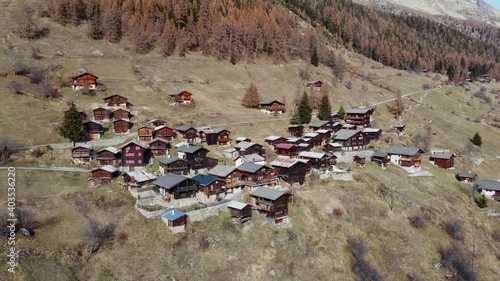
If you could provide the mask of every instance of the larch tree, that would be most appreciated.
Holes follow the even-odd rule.
[[[40,30],[37,25],[34,19],[35,10],[30,6],[26,4],[22,6],[19,16],[17,17],[18,31],[19,36],[25,38],[30,39],[34,39],[40,36]]]
[[[104,33],[107,39],[111,42],[115,43],[120,41],[122,36],[122,23],[121,19],[120,12],[114,4],[110,9],[105,12],[103,18],[103,25]]]
[[[242,102],[241,104],[245,107],[249,108],[253,108],[258,107],[261,98],[257,88],[252,82],[247,89],[246,87],[244,98],[243,96]]]
[[[404,104],[402,100],[401,93],[398,91],[397,95],[396,93],[396,98],[391,106],[389,106],[389,111],[393,114],[395,118],[397,118],[403,114],[405,108]]]
[[[104,33],[102,25],[102,21],[101,8],[99,2],[96,0],[90,2],[88,8],[88,13],[87,11],[90,21],[90,26],[89,35],[92,39],[96,40],[100,40],[104,37]]]
[[[345,75],[345,73],[347,69],[347,64],[345,60],[342,56],[341,54],[338,54],[335,60],[334,65],[332,69],[332,71],[335,76],[340,81],[342,81]]]
[[[329,100],[328,95],[323,95],[319,109],[318,118],[321,120],[326,121],[330,121],[332,112],[331,105]]]
[[[83,118],[81,114],[77,109],[75,103],[70,103],[69,110],[65,116],[63,123],[60,129],[60,134],[64,137],[69,139],[74,143],[78,141],[83,141],[85,138],[83,127]]]

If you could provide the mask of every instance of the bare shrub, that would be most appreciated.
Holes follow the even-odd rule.
[[[0,163],[8,160],[13,153],[19,148],[19,144],[16,140],[6,137],[0,137]]]
[[[348,81],[345,85],[346,88],[350,90],[353,88],[352,82],[350,81]]]
[[[222,226],[224,230],[235,233],[237,230],[236,225],[233,223],[228,219],[227,219],[223,221]]]
[[[32,47],[31,50],[31,56],[33,59],[40,60],[42,58],[40,49],[36,47]]]
[[[128,233],[124,231],[120,231],[117,235],[116,238],[118,242],[122,245],[128,240]]]
[[[462,223],[457,221],[450,221],[452,222],[447,222],[445,225],[445,229],[448,234],[453,238],[456,240],[461,241],[463,241],[465,237],[465,233],[464,228]]]
[[[7,215],[5,213],[1,212],[0,215],[0,237],[5,237],[7,236],[9,232],[7,228],[8,224],[7,218],[8,219]]]
[[[299,77],[304,81],[308,81],[310,78],[309,70],[306,68],[302,69],[300,69],[298,73]]]
[[[210,246],[210,244],[209,237],[204,235],[204,236],[201,237],[199,241],[199,245],[201,250],[207,250]]]
[[[25,86],[21,82],[15,81],[11,81],[9,84],[9,89],[10,87],[11,91],[18,95],[24,94]]]
[[[348,242],[347,249],[353,255],[355,259],[351,268],[352,272],[357,276],[359,280],[382,281],[383,279],[379,274],[369,263],[365,261],[364,257],[368,250],[361,238],[354,237],[350,237],[347,242]]]
[[[46,153],[46,150],[42,147],[38,147],[34,149],[30,152],[30,153],[32,157],[38,158],[42,156]]]
[[[86,246],[86,248],[89,253],[93,253],[100,249],[107,242],[113,239],[115,234],[115,229],[116,227],[114,223],[108,223],[100,222],[93,218],[90,218],[87,226],[83,234],[83,240]]]
[[[288,241],[289,243],[296,242],[298,241],[298,237],[297,233],[292,230],[289,229],[287,232],[288,236]]]
[[[422,89],[425,90],[429,90],[431,88],[430,84],[426,83],[422,84]]]
[[[426,224],[426,219],[422,216],[417,215],[412,217],[411,216],[410,220],[413,227],[418,228],[424,228]]]
[[[500,242],[500,230],[495,230],[492,235],[493,239],[498,242]]]
[[[307,180],[308,180],[309,184],[313,185],[319,182],[320,178],[320,176],[318,172],[316,171],[312,171],[309,176]]]
[[[333,210],[333,214],[337,217],[339,217],[343,215],[344,214],[344,210],[340,208],[334,208]]]
[[[28,230],[29,232],[33,232],[33,231],[36,227],[38,222],[36,218],[34,209],[28,205],[24,204],[20,204],[16,209],[16,214],[17,222],[20,228]]]
[[[455,244],[447,249],[442,249],[439,251],[441,256],[441,260],[442,264],[450,269],[458,278],[455,277],[453,280],[461,280],[474,281],[478,279],[478,278],[471,265],[464,251],[459,245]]]
[[[29,68],[25,63],[21,61],[16,59],[12,64],[14,75],[27,75],[30,73],[30,69]]]
[[[45,78],[46,76],[46,70],[36,68],[32,70],[29,76],[30,82],[30,83],[37,84],[41,83]]]
[[[360,259],[364,257],[364,256],[367,252],[367,248],[364,243],[362,239],[357,237],[349,237],[347,241],[348,243],[347,249],[350,253],[354,255],[355,258]]]

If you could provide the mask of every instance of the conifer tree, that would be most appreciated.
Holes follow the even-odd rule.
[[[482,139],[478,132],[476,132],[476,133],[473,137],[472,142],[473,144],[480,147],[482,144]]]
[[[331,105],[329,101],[328,95],[323,95],[319,109],[318,118],[321,120],[326,121],[330,121],[331,119],[331,115],[332,111],[331,109]]]
[[[343,105],[341,105],[338,112],[337,113],[340,119],[343,120],[345,119],[345,110]]]
[[[245,94],[242,100],[242,105],[247,108],[258,107],[261,98],[257,88],[252,82],[247,89],[246,88]]]
[[[290,120],[290,123],[296,125],[298,125],[302,123],[301,120],[301,118],[297,109],[296,108],[293,112],[292,116]]]
[[[60,134],[64,137],[70,139],[74,143],[78,141],[84,141],[83,119],[82,115],[77,109],[75,104],[71,102],[69,110],[65,116],[63,123],[60,129]]]
[[[450,64],[447,69],[447,75],[450,80],[454,78],[455,76],[456,75],[454,66],[451,64]]]
[[[318,54],[316,48],[314,48],[312,53],[311,56],[311,64],[316,67],[320,66],[319,65],[319,61]]]
[[[304,91],[300,102],[296,110],[296,113],[300,119],[300,124],[305,124],[310,123],[310,122],[312,118],[312,111],[313,109],[309,101],[309,99],[306,91]]]

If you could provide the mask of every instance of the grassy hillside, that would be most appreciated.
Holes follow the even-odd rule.
[[[326,181],[310,182],[298,188],[296,199],[290,208],[291,226],[269,226],[260,215],[243,227],[227,222],[227,214],[190,224],[185,234],[172,235],[159,218],[147,220],[134,209],[131,197],[116,184],[91,190],[86,183],[89,175],[64,172],[17,171],[18,200],[34,207],[40,224],[32,238],[19,238],[18,248],[30,250],[22,252],[16,280],[344,280],[356,280],[352,270],[353,256],[346,250],[348,237],[359,236],[369,248],[365,260],[387,280],[443,280],[449,272],[448,268],[436,266],[442,260],[438,251],[459,243],[465,250],[464,258],[472,261],[480,280],[496,280],[499,275],[500,242],[492,236],[500,227],[499,217],[490,217],[469,198],[468,186],[456,183],[453,171],[444,171],[431,166],[426,159],[423,167],[435,177],[410,177],[402,170],[392,165],[385,171],[370,163],[363,167],[350,166],[358,174],[354,182]],[[290,105],[295,96],[303,91],[305,83],[297,73],[307,67],[311,80],[320,79],[329,83],[333,108],[373,104],[393,98],[397,92],[406,93],[421,91],[423,85],[440,86],[444,77],[394,70],[344,50],[338,50],[349,63],[349,71],[343,81],[335,81],[329,69],[323,66],[315,69],[302,60],[275,65],[262,58],[256,62],[233,65],[192,53],[184,57],[163,58],[158,54],[136,55],[126,50],[128,43],[112,44],[102,41],[89,41],[84,27],[61,26],[52,22],[41,20],[51,31],[48,37],[33,41],[22,40],[10,31],[12,20],[0,20],[0,66],[0,72],[10,73],[0,77],[0,95],[3,99],[0,114],[0,135],[15,138],[25,145],[64,141],[57,133],[57,125],[62,121],[67,99],[89,113],[107,95],[117,93],[128,97],[137,113],[133,121],[161,117],[171,125],[188,122],[198,125],[222,125],[232,131],[233,137],[247,136],[261,143],[266,135],[286,135],[287,120],[275,120],[289,116],[273,117],[239,105],[245,89],[252,81],[257,86],[263,98],[286,99]],[[376,106],[375,125],[387,131],[396,121],[406,123],[407,135],[400,138],[384,136],[372,145],[377,149],[384,149],[394,144],[413,145],[414,136],[431,133],[431,148],[463,151],[475,131],[482,135],[483,146],[456,160],[456,170],[471,169],[482,179],[500,179],[500,161],[491,159],[500,154],[499,124],[498,95],[499,83],[475,84],[464,87],[449,86],[403,98],[407,112],[398,120],[394,119],[383,104]],[[89,97],[62,87],[62,100],[45,99],[38,92],[38,86],[29,83],[28,78],[12,75],[11,61],[19,59],[32,66],[58,66],[52,74],[52,83],[57,83],[57,77],[66,78],[83,66],[100,77],[108,90]],[[117,223],[117,237],[91,256],[84,249],[82,235],[89,217]],[[12,165],[41,165],[67,166],[68,150],[33,158],[28,151],[14,155]],[[166,94],[182,87],[192,92],[196,101],[195,108],[171,107]],[[456,221],[464,227],[464,239],[457,242],[446,233],[445,224]],[[392,179],[395,186],[393,212],[388,203],[380,198],[380,189],[387,189]],[[12,80],[24,82],[28,89],[24,95],[15,95],[7,87]],[[0,17],[9,16],[18,3],[6,1],[0,5]],[[426,222],[423,228],[414,228],[409,219],[415,216],[421,216]],[[493,101],[488,103],[472,96],[482,88]],[[32,45],[39,48],[43,57],[38,61],[30,58]],[[470,162],[471,158],[486,158],[479,166]],[[500,211],[499,202],[490,202],[490,209]],[[102,58],[91,55],[94,50],[102,50]],[[1,192],[0,201],[4,207],[7,194]],[[0,182],[6,182],[6,173],[1,169]],[[6,254],[6,247],[0,247],[0,255]],[[1,263],[0,270],[6,271],[6,263]],[[2,274],[0,280],[12,277]]]

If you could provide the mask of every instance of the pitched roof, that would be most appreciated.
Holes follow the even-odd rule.
[[[245,162],[237,167],[236,166],[236,170],[242,171],[244,172],[255,173],[265,166],[266,165],[261,164],[257,164]]]
[[[259,105],[269,105],[276,102],[277,103],[282,104],[280,105],[285,105],[281,102],[276,100],[261,100],[259,103]]]
[[[169,221],[173,221],[181,217],[186,216],[186,214],[179,210],[175,209],[169,209],[163,214],[161,216]]]
[[[159,178],[152,183],[156,185],[166,189],[171,189],[180,183],[190,178],[181,175],[170,173],[167,174]]]
[[[373,158],[383,158],[387,157],[388,153],[386,152],[380,152],[376,151],[370,156]]]
[[[136,182],[142,182],[156,179],[156,176],[152,174],[147,172],[147,171],[142,170],[140,171],[132,171],[125,173],[128,175],[134,178]]]
[[[125,97],[117,94],[113,94],[113,95],[108,96],[102,99],[104,99],[105,100],[112,97],[117,96],[124,98],[126,100],[127,100],[129,99]]]
[[[133,123],[129,120],[131,119],[125,118],[120,118],[122,119],[114,120],[113,123],[115,123],[121,121],[125,121],[129,123]]]
[[[271,135],[273,136],[266,137],[265,140],[268,141],[274,141],[283,137],[277,136]]]
[[[317,129],[316,133],[321,134],[325,134],[331,132],[330,130],[322,129],[318,130]]]
[[[78,148],[82,148],[93,149],[93,146],[85,143],[83,144],[76,144],[72,149],[72,150]]]
[[[318,83],[318,82],[322,84],[323,82],[319,80],[313,80],[315,81],[310,81],[306,84],[313,84]]]
[[[365,133],[375,133],[383,131],[379,128],[364,128],[363,131]]]
[[[300,140],[302,139],[300,138],[287,138],[287,142],[290,143],[295,143]]]
[[[96,124],[100,126],[103,126],[104,124],[105,123],[95,120],[90,120],[85,122],[82,124],[92,123]]]
[[[110,146],[109,147],[102,149],[97,152],[98,153],[105,151],[108,151],[114,154],[117,154],[119,151],[120,150],[114,147]]]
[[[155,138],[148,142],[148,145],[158,141],[169,144],[171,143],[169,141],[159,137],[158,137],[156,138]]]
[[[275,146],[277,150],[278,149],[290,149],[295,146],[294,144],[290,143],[280,143]]]
[[[180,94],[184,92],[186,92],[192,95],[193,94],[189,92],[189,91],[177,89],[177,90],[174,91],[174,92],[167,94],[170,96],[175,96]]]
[[[72,79],[76,79],[83,76],[88,75],[95,77],[96,79],[100,79],[98,77],[88,72],[83,72],[85,73],[82,73],[78,75],[71,78]]]
[[[398,155],[413,156],[422,151],[421,149],[412,147],[393,146],[386,152],[389,154],[394,155]]]
[[[131,112],[127,109],[123,108],[118,108],[112,111],[113,113],[117,111],[125,111],[130,113]]]
[[[324,157],[326,155],[323,153],[311,152],[303,151],[299,153],[299,157],[303,157],[310,158],[320,159]]]
[[[406,126],[403,124],[397,124],[392,127],[396,128],[403,128]]]
[[[217,134],[223,131],[228,131],[227,129],[221,128],[217,128],[203,127],[199,127],[201,128],[197,128],[197,130],[206,134]]]
[[[325,125],[329,123],[331,123],[331,121],[319,121],[315,122],[316,123],[310,125],[309,127],[320,127]]]
[[[248,204],[232,200],[232,202],[231,200],[227,207],[230,208],[241,210],[250,205],[248,205]]]
[[[233,166],[218,165],[208,171],[208,175],[209,174],[224,178],[226,177],[235,170],[235,167]]]
[[[342,129],[335,133],[335,135],[334,139],[337,140],[347,140],[351,138],[360,131],[356,130],[350,130]]]
[[[187,162],[185,160],[180,158],[176,156],[172,156],[174,157],[167,158],[167,157],[159,159],[159,163],[166,165],[173,163],[180,160],[181,161]]]
[[[252,163],[256,162],[265,161],[265,158],[261,156],[258,154],[251,154],[247,155],[242,155],[237,158],[243,159],[242,160],[245,162]]]
[[[270,166],[278,167],[289,168],[300,162],[302,162],[301,159],[284,157],[278,157],[278,158],[270,163],[272,165]]]
[[[255,189],[250,195],[253,197],[258,197],[268,199],[272,201],[273,201],[286,194],[284,192],[268,188],[262,187],[259,188]]]
[[[234,146],[236,148],[242,150],[244,150],[248,149],[257,144],[258,143],[253,142],[249,142],[243,141],[241,142],[240,142]]]
[[[97,168],[92,169],[91,171],[102,170],[100,169],[107,171],[111,173],[114,173],[118,171],[119,170],[115,167],[110,165],[107,165]]]
[[[500,181],[488,180],[484,180],[480,183],[482,184],[479,184],[478,189],[483,190],[489,190],[500,191]]]
[[[474,178],[478,175],[474,173],[469,171],[470,172],[461,172],[457,174],[459,178],[460,177],[471,178]]]
[[[187,130],[191,129],[196,129],[193,127],[185,125],[182,125],[177,127],[174,129],[181,132],[189,131]]]
[[[303,125],[289,125],[288,128],[294,128],[303,127]]]
[[[217,180],[217,176],[213,175],[209,175],[199,174],[195,176],[192,179],[199,183],[201,185],[205,186]]]
[[[305,148],[310,146],[310,144],[308,143],[301,143],[296,146],[300,147]]]
[[[247,137],[238,137],[234,140],[237,141],[244,141],[248,139]]]
[[[145,149],[146,149],[148,148],[144,145],[140,143],[135,140],[133,140],[125,144],[118,148],[121,149],[122,149],[127,146],[131,144],[134,144],[139,146]]]
[[[373,110],[372,108],[366,107],[360,107],[356,108],[353,108],[346,110],[346,113],[349,114],[366,114],[368,112]]]
[[[454,154],[449,152],[436,152],[432,154],[431,158],[438,159],[442,159],[447,160],[451,158]]]
[[[176,144],[173,146],[176,148],[178,148],[182,146],[189,145],[189,143],[187,142],[181,142]]]
[[[189,144],[188,145],[184,145],[176,148],[178,152],[190,153],[194,153],[201,149],[205,149],[204,148],[197,146]]]
[[[99,110],[104,109],[102,110],[110,111],[106,108],[101,106],[98,106],[98,107],[92,110],[93,111]]]
[[[310,132],[311,133],[306,133],[304,136],[304,137],[309,138],[313,138],[319,135],[318,133],[314,133]]]
[[[336,143],[329,143],[325,145],[329,145],[337,148],[341,148],[342,146],[342,144]]]
[[[165,125],[161,125],[157,127],[154,127],[153,129],[155,132],[162,129],[167,128],[171,129],[171,128]]]

